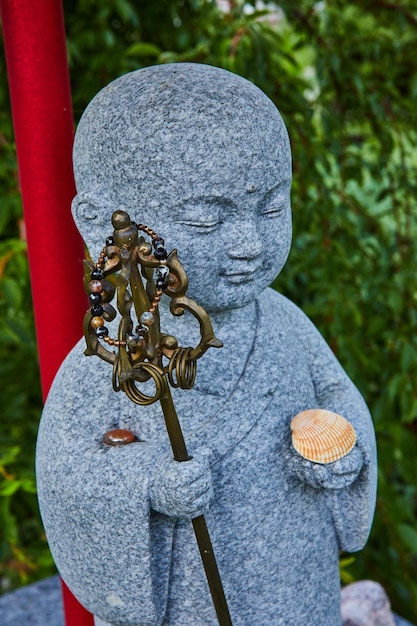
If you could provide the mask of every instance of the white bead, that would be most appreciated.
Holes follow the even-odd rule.
[[[154,315],[150,312],[146,311],[140,315],[140,323],[141,323],[147,326],[151,326],[154,322]]]

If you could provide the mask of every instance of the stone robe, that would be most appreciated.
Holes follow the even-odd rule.
[[[173,394],[190,453],[195,455],[202,446],[212,449],[211,467],[215,496],[206,518],[234,626],[339,626],[340,619],[338,551],[357,551],[366,543],[374,510],[376,485],[376,454],[372,422],[363,400],[314,326],[295,305],[269,288],[257,299],[257,323],[252,336],[243,338],[252,343],[246,364],[233,391],[226,397],[216,396],[216,379],[221,380],[222,371],[212,372],[212,389],[202,389],[197,379],[195,389]],[[148,487],[155,465],[171,454],[159,403],[148,407],[136,407],[122,393],[114,394],[111,385],[111,366],[95,357],[83,357],[84,340],[76,345],[60,369],[47,400],[39,432],[37,459],[39,500],[49,542],[60,573],[77,598],[105,623],[134,626],[215,626],[217,622],[190,521],[172,518],[151,510]],[[365,463],[355,483],[343,489],[315,489],[300,481],[292,472],[290,419],[301,410],[319,407],[338,412],[354,424]],[[142,441],[121,447],[107,447],[101,442],[105,431],[118,427],[133,430]]]

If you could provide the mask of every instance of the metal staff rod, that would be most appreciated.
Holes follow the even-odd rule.
[[[232,626],[232,623],[225,595],[210,537],[204,515],[192,519],[193,527],[206,575],[217,616],[220,626]],[[174,455],[174,459],[181,462],[187,461],[189,457],[181,428],[169,388],[166,394],[160,400],[171,445]]]
[[[86,261],[84,283],[92,305],[84,320],[84,332],[87,345],[86,356],[96,355],[113,365],[113,387],[115,391],[124,391],[131,401],[139,405],[150,405],[159,400],[161,406],[175,461],[184,462],[190,459],[169,386],[191,389],[194,383],[196,374],[196,362],[209,347],[221,347],[222,343],[215,337],[209,317],[203,308],[185,295],[189,281],[174,249],[168,256],[164,246],[164,241],[156,232],[144,225],[133,223],[126,212],[118,210],[112,215],[113,236],[108,238],[96,264]],[[192,520],[194,530],[218,621],[220,626],[233,626],[205,519],[203,515]],[[171,298],[170,311],[175,316],[182,315],[186,309],[199,321],[201,340],[197,347],[179,347],[176,337],[161,333],[158,306],[163,293]],[[116,272],[117,307],[121,316],[117,339],[110,338],[105,322],[114,320],[117,311],[108,303],[113,299],[115,289],[105,277]],[[155,383],[155,394],[149,395],[140,389],[140,384],[151,380]],[[131,315],[132,304],[139,324],[135,328]],[[139,235],[140,230],[152,238],[151,244]],[[118,348],[118,353],[108,350],[104,344]],[[141,273],[146,282],[146,290],[142,280]]]

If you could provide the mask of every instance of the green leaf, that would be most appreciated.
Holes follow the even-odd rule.
[[[402,351],[401,356],[401,367],[403,371],[407,371],[413,368],[416,372],[417,358],[417,348],[412,344],[410,338],[410,342],[405,344]]]
[[[350,584],[355,581],[354,575],[346,570],[351,565],[355,562],[355,557],[347,557],[345,558],[341,558],[339,562],[340,574],[340,579],[343,584]]]
[[[16,445],[2,451],[0,457],[0,465],[4,467],[5,467],[16,461],[17,458],[20,453],[21,449],[21,447]]]
[[[6,301],[7,305],[16,311],[18,311],[21,307],[23,299],[23,293],[21,288],[18,283],[14,280],[10,278],[4,278],[1,282],[0,287],[4,300]]]
[[[20,489],[21,485],[21,481],[19,480],[9,480],[2,482],[0,485],[0,496],[10,496],[12,495]]]
[[[129,47],[126,51],[126,55],[132,57],[157,57],[161,53],[161,49],[157,46],[151,43],[142,42],[138,42]]]
[[[397,528],[398,535],[401,539],[407,546],[412,553],[413,554],[417,555],[417,530],[413,527],[409,525],[405,524],[400,524]]]
[[[18,528],[16,519],[10,510],[11,498],[0,498],[0,519],[2,522],[0,528],[0,537],[3,537],[8,543],[12,545],[16,545],[18,540]]]

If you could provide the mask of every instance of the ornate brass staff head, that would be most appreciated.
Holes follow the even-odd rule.
[[[84,283],[91,305],[84,318],[84,332],[87,345],[85,355],[96,355],[113,365],[113,387],[115,391],[123,390],[133,402],[142,406],[158,401],[166,394],[168,382],[171,386],[189,390],[195,382],[197,361],[209,347],[221,347],[222,343],[215,337],[209,317],[202,307],[186,296],[188,279],[174,249],[167,254],[163,238],[147,226],[133,222],[125,211],[117,210],[112,214],[113,235],[108,237],[96,264],[84,260]],[[171,299],[170,310],[173,315],[180,316],[187,310],[199,321],[201,338],[197,346],[179,346],[176,337],[161,332],[158,306],[163,294]],[[110,304],[115,294],[120,318],[117,338],[111,338],[106,323],[114,320],[117,314],[116,309]],[[151,379],[155,382],[155,391],[153,395],[145,394],[139,385]],[[151,239],[147,241],[141,233]]]

